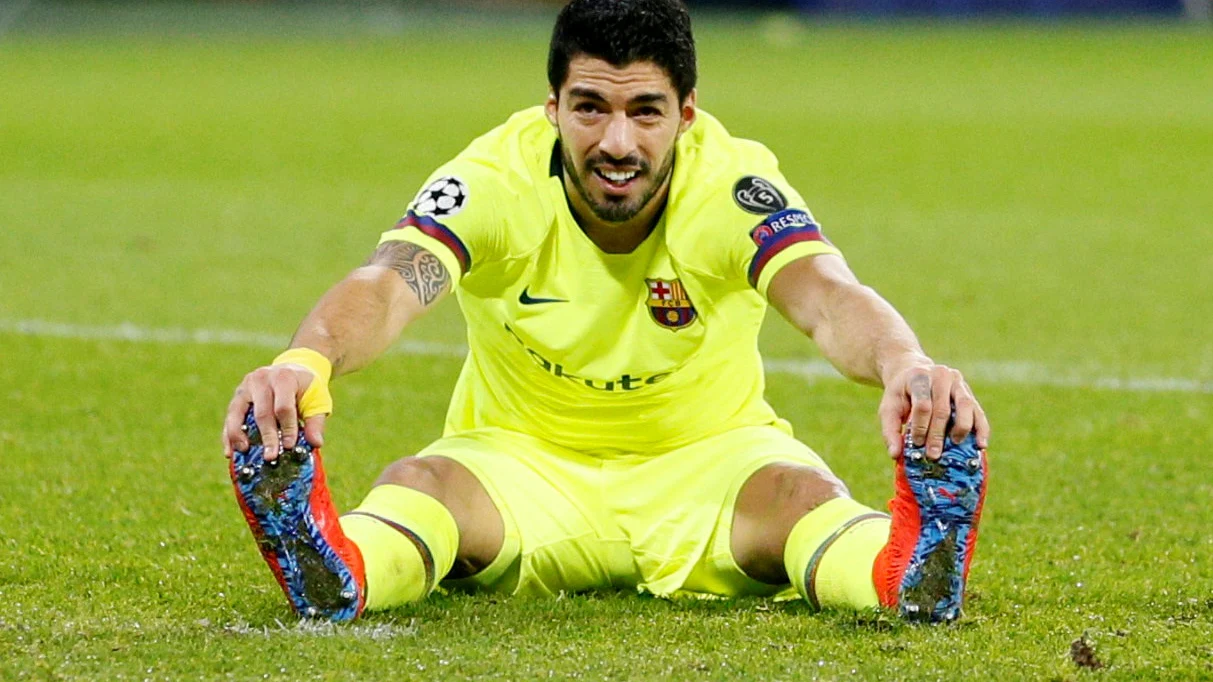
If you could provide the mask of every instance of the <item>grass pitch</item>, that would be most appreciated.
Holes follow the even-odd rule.
[[[242,373],[268,360],[321,291],[366,257],[433,168],[511,112],[543,98],[546,23],[403,16],[388,34],[363,29],[356,18],[317,24],[247,8],[237,18],[119,9],[60,18],[32,12],[0,41],[0,423],[0,679],[357,679],[390,678],[830,679],[1213,678],[1213,543],[1208,530],[1213,439],[1213,191],[1213,52],[1208,33],[1169,26],[800,26],[781,21],[701,22],[701,103],[738,133],[766,141],[859,274],[904,311],[935,358],[967,369],[993,420],[992,480],[966,621],[932,629],[763,601],[671,602],[612,593],[537,600],[443,595],[344,627],[296,625],[249,538],[231,493],[217,439],[223,406]],[[435,438],[459,363],[454,357],[400,352],[337,384],[326,459],[339,506],[356,503],[382,466]],[[769,398],[850,485],[857,498],[878,506],[891,491],[870,388],[785,372],[771,374]],[[453,303],[408,332],[408,341],[456,344],[463,330]],[[771,358],[813,360],[812,346],[773,319],[762,340]]]

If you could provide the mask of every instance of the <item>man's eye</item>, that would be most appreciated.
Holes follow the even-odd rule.
[[[586,102],[578,104],[574,107],[574,111],[578,113],[597,113],[599,110],[596,104]]]
[[[637,117],[648,118],[660,117],[663,114],[660,110],[654,107],[642,107],[635,112]]]

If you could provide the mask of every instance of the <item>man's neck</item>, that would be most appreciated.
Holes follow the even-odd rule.
[[[659,192],[637,215],[622,223],[607,222],[597,217],[581,197],[565,170],[563,181],[565,193],[572,215],[585,235],[603,252],[611,254],[624,254],[633,252],[651,233],[659,221],[668,197],[669,177]]]

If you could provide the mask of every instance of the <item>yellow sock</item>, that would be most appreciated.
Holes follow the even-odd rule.
[[[450,570],[456,557],[459,541],[458,528],[449,511],[433,497],[407,487],[388,484],[373,488],[359,507],[341,517],[340,522],[343,531],[358,547],[362,555],[366,573],[366,610],[388,608],[424,598]]]
[[[873,565],[877,556],[888,540],[891,520],[886,514],[877,512],[848,498],[836,498],[812,510],[797,522],[790,533],[784,551],[785,568],[796,590],[815,608],[843,608],[859,610],[880,605],[872,576]]]

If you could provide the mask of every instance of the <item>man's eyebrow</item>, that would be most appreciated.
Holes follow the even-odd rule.
[[[657,92],[638,95],[629,100],[629,105],[658,104],[663,104],[669,101],[668,96],[664,93]],[[569,94],[573,97],[577,97],[605,103],[606,99],[599,91],[589,88],[576,86],[569,89]]]
[[[663,104],[668,102],[668,96],[663,93],[647,93],[632,98],[629,103],[633,105],[646,104]]]
[[[602,102],[606,101],[605,97],[597,91],[589,88],[579,87],[572,87],[570,90],[570,96],[584,98]]]

